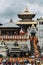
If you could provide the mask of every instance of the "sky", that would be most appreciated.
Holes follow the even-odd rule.
[[[24,11],[26,7],[27,7],[29,11],[35,13],[36,15],[34,19],[36,19],[42,17],[43,17],[43,0],[0,0],[0,23],[4,23],[8,22],[11,18],[15,21],[14,22],[19,20],[18,16],[16,15],[19,13]]]

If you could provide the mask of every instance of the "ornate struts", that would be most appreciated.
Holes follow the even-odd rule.
[[[38,44],[37,46],[38,38],[37,40],[36,36],[31,36],[30,38],[31,50],[33,53],[33,55],[34,53],[37,58],[39,55]]]
[[[34,42],[34,48],[35,56],[38,57],[39,56],[39,52],[37,42],[38,44],[38,40],[35,35],[33,40]]]

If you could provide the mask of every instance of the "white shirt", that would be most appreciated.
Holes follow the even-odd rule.
[[[27,65],[32,65],[29,63],[27,63]]]

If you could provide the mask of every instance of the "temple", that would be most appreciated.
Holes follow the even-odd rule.
[[[30,29],[32,26],[33,24],[36,28],[37,22],[32,19],[36,16],[34,15],[36,14],[29,12],[30,11],[26,8],[24,12],[18,14],[18,17],[22,20],[18,20],[20,21],[15,24],[19,25],[22,29],[23,27],[23,30],[27,31],[28,27]]]
[[[36,16],[35,15],[34,13],[30,13],[26,7],[26,10],[22,13],[18,14],[18,17],[22,20],[20,20],[15,24],[12,19],[7,23],[4,24],[0,26],[0,44],[3,40],[9,49],[9,54],[13,54],[13,57],[15,55],[19,56],[23,56],[28,55],[29,50],[30,51],[34,51],[30,48],[34,48],[33,47],[30,43],[30,39],[31,33],[29,33],[33,30],[37,31],[36,30],[37,22],[32,19]],[[34,35],[33,34],[33,36],[34,36]]]

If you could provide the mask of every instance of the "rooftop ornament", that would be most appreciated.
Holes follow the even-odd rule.
[[[27,7],[24,12],[29,12]]]
[[[33,23],[31,28],[34,29],[35,29],[35,27]]]
[[[13,22],[12,18],[11,20],[10,18],[10,22]]]
[[[22,35],[26,34],[25,33],[21,28],[20,33]]]

